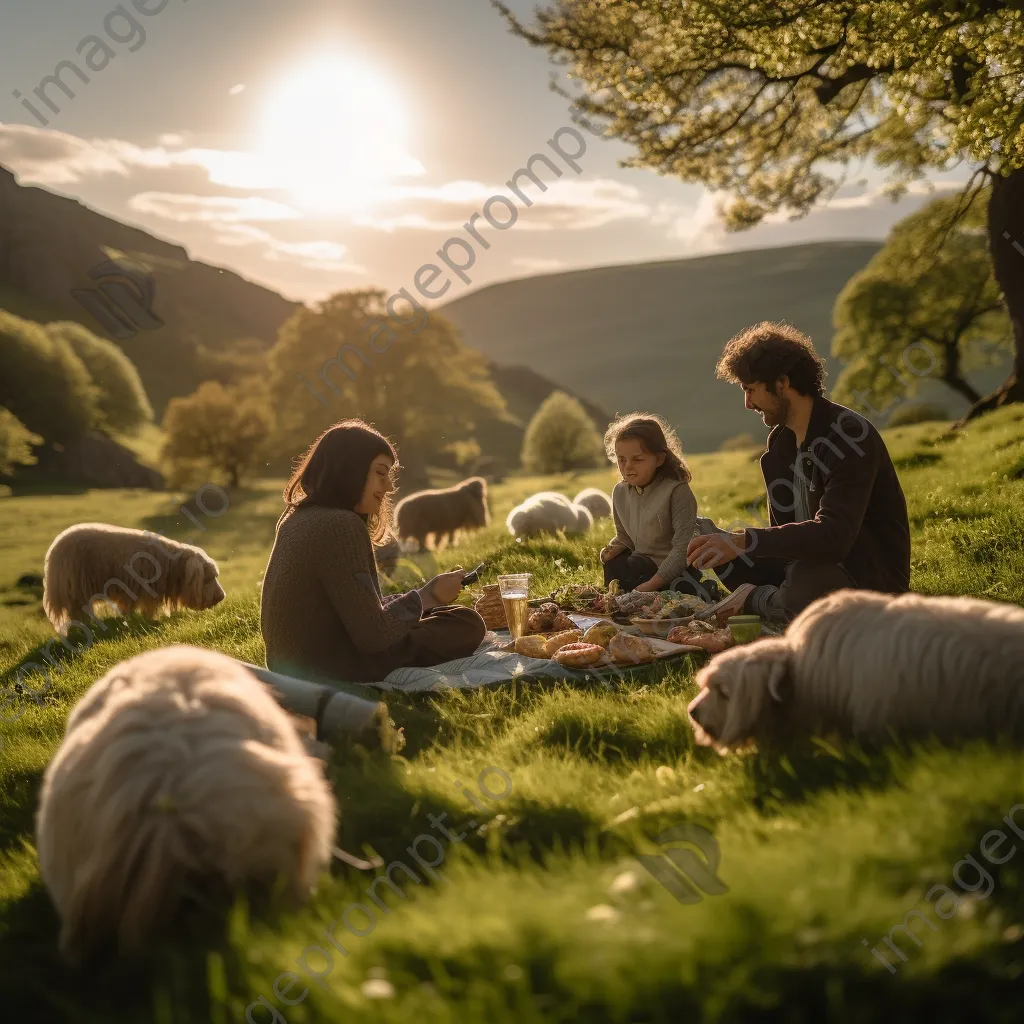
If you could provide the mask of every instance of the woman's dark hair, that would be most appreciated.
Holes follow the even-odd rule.
[[[817,354],[810,339],[788,324],[762,322],[743,331],[728,342],[717,365],[716,374],[719,379],[748,386],[763,382],[773,395],[778,379],[785,375],[794,389],[803,396],[825,396],[824,382],[826,375],[823,359]]]
[[[277,525],[298,508],[314,505],[354,511],[362,496],[373,459],[383,454],[392,460],[392,474],[398,470],[397,452],[382,434],[358,419],[351,419],[337,423],[322,433],[299,459],[283,491],[285,509]],[[393,510],[390,494],[383,500],[379,513],[366,520],[372,541],[378,543],[389,534]]]
[[[632,413],[618,418],[609,426],[604,439],[606,455],[613,464],[617,461],[615,447],[617,440],[632,439],[639,441],[646,451],[654,455],[665,454],[665,460],[656,472],[655,478],[666,477],[690,483],[692,477],[683,455],[680,442],[674,430],[658,415],[647,413]]]

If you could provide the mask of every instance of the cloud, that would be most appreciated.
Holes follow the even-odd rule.
[[[188,194],[153,192],[144,192],[133,196],[128,203],[129,208],[137,212],[176,222],[222,223],[293,220],[302,219],[302,214],[291,207],[262,197],[199,196]]]
[[[391,232],[400,229],[409,229],[451,232],[460,232],[473,213],[479,213],[491,196],[502,195],[515,204],[518,214],[515,230],[585,230],[628,219],[646,220],[651,214],[649,206],[641,201],[639,189],[610,179],[548,181],[546,192],[522,177],[517,185],[529,201],[530,206],[504,186],[489,185],[478,181],[456,181],[437,186],[392,186],[381,193],[379,202],[374,210],[357,215],[353,220],[356,225]],[[504,221],[510,217],[507,207],[496,203],[495,218]],[[473,227],[481,232],[495,230],[483,219],[478,217]]]
[[[543,258],[519,257],[512,260],[512,265],[529,273],[550,273],[564,268],[566,264],[561,260],[556,258]]]
[[[263,245],[263,258],[269,261],[295,264],[308,269],[359,274],[367,273],[366,267],[352,262],[348,259],[348,250],[344,245],[326,240],[287,242],[274,237],[262,229],[244,223],[224,223],[212,225],[218,230],[214,240],[224,246],[241,247],[256,244]]]

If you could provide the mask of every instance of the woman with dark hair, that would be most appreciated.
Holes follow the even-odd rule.
[[[420,589],[382,599],[371,542],[380,540],[389,533],[397,456],[392,446],[380,433],[358,420],[346,420],[324,431],[301,459],[284,489],[285,509],[277,524],[275,540],[262,586],[261,625],[270,670],[311,680],[377,682],[397,667],[430,666],[472,654],[483,640],[485,625],[474,609],[447,606],[458,597],[464,572],[461,568],[436,576]]]
[[[617,579],[622,590],[646,592],[673,589],[710,599],[717,598],[717,590],[709,592],[686,562],[687,547],[693,536],[716,529],[711,521],[697,516],[697,501],[689,485],[691,478],[677,435],[663,419],[650,413],[635,413],[620,417],[611,424],[604,438],[607,458],[617,465],[622,479],[613,490],[613,516],[617,535],[601,550],[606,585]]]

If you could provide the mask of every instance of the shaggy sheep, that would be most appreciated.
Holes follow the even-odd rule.
[[[784,636],[739,646],[714,658],[696,677],[701,690],[688,709],[698,744],[715,747],[720,753],[751,740],[774,741],[795,733],[834,732],[868,741],[883,739],[890,733],[907,737],[936,736],[941,742],[1006,734],[1024,741],[1024,688],[1019,677],[1024,660],[1024,609],[1015,605],[958,597],[895,596],[865,591],[843,590],[812,603],[792,622]]]
[[[601,519],[612,517],[612,501],[609,495],[597,488],[586,488],[578,493],[573,500],[573,504],[582,505],[589,510],[595,522]]]
[[[516,538],[536,536],[541,533],[563,531],[568,535],[577,535],[587,533],[593,524],[593,517],[585,506],[572,504],[565,496],[552,492],[539,492],[511,510],[506,521],[507,530]]]
[[[476,530],[487,526],[489,522],[486,481],[480,477],[472,477],[449,489],[420,491],[404,498],[397,505],[395,514],[396,532],[400,539],[415,539],[421,548],[426,549],[428,537],[433,534],[435,546],[439,546],[443,535],[451,545],[460,530]]]
[[[63,630],[79,608],[86,617],[93,617],[93,604],[100,602],[116,613],[135,611],[151,616],[162,610],[173,610],[177,608],[208,609],[223,600],[225,593],[218,580],[218,565],[200,548],[143,531],[97,523],[84,523],[68,528],[55,538],[45,556],[43,606],[45,613],[58,632]],[[140,575],[138,563],[147,568],[146,575]]]
[[[116,665],[88,691],[71,712],[63,741],[44,774],[36,825],[40,873],[62,919],[60,949],[74,960],[114,942],[121,950],[139,948],[196,895],[205,900],[252,883],[270,886],[281,880],[297,899],[307,894],[331,854],[336,822],[336,804],[319,762],[308,755],[290,719],[251,672],[226,655],[183,645],[148,652]]]

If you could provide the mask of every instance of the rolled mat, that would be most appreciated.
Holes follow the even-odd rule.
[[[371,688],[350,684],[341,687],[311,682],[280,674],[246,662],[239,662],[259,680],[270,687],[275,698],[288,712],[312,719],[317,723],[317,739],[332,744],[343,742],[357,742],[369,747],[381,746],[387,753],[397,753],[404,745],[404,737],[391,720],[387,707]]]

